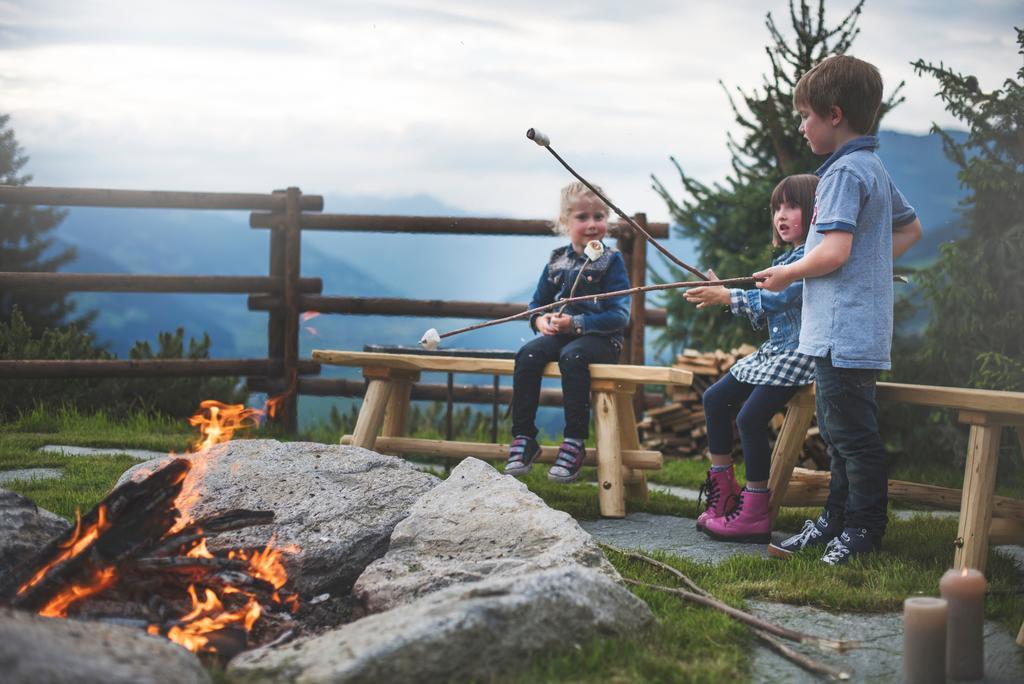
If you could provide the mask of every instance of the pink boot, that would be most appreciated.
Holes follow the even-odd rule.
[[[738,505],[724,516],[712,518],[705,523],[704,532],[714,540],[750,543],[767,543],[771,541],[771,524],[769,512],[769,492],[752,492],[745,488],[740,492]]]
[[[704,530],[707,522],[711,518],[725,515],[730,507],[734,505],[740,493],[740,487],[735,478],[734,467],[730,465],[726,470],[718,471],[709,468],[705,483],[701,486],[699,499],[706,495],[706,508],[699,516],[696,522],[696,529],[700,531]]]

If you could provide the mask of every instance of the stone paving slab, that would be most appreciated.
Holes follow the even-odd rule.
[[[56,445],[45,445],[38,450],[42,452],[59,454],[65,456],[110,456],[126,454],[140,461],[144,461],[166,457],[168,453],[148,450],[117,448],[104,448]]]
[[[0,484],[18,480],[29,480],[54,479],[62,477],[63,471],[56,468],[30,468],[23,469],[0,471]]]
[[[694,519],[637,512],[628,514],[625,518],[580,521],[580,525],[600,543],[623,549],[638,550],[649,552],[659,550],[698,562],[717,563],[738,554],[744,554],[767,557],[766,547],[762,544],[746,544],[710,541],[707,536],[696,530]]]
[[[862,640],[866,646],[846,654],[821,652],[809,647],[798,647],[808,655],[822,662],[853,671],[853,682],[896,682],[900,681],[902,644],[902,615],[898,613],[871,614],[835,613],[813,608],[749,600],[747,604],[750,612],[772,622],[805,632],[827,634],[836,638]],[[632,512],[624,518],[581,521],[580,525],[599,542],[619,548],[650,552],[659,550],[698,562],[718,563],[738,553],[767,557],[764,545],[712,542],[695,528],[695,520],[687,518]],[[988,622],[986,626],[986,682],[1024,682],[1024,651],[1015,642],[1015,636],[996,623]],[[822,681],[764,647],[757,644],[751,669],[753,681],[762,684]],[[1004,546],[997,549],[1020,560],[1024,558],[1024,547]]]
[[[843,654],[788,644],[818,661],[841,669],[852,670],[851,682],[897,682],[901,680],[902,656],[902,615],[898,613],[870,614],[845,613],[839,614],[812,608],[755,601],[747,601],[749,612],[776,624],[812,634],[824,634],[834,638],[860,640],[862,647]],[[985,678],[979,681],[990,683],[1024,682],[1024,650],[1015,644],[1014,637],[1004,627],[993,622],[985,622]],[[752,681],[758,684],[788,684],[792,682],[817,682],[822,681],[764,647],[757,645],[751,667]]]

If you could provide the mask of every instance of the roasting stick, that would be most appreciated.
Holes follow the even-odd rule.
[[[672,262],[704,281],[709,281],[710,277],[679,259],[669,251],[635,221],[615,205],[594,186],[576,172],[550,145],[550,137],[531,127],[526,133],[526,137],[550,152],[562,165],[569,172],[589,189],[609,207],[613,210],[635,230]]]
[[[442,339],[466,332],[529,317],[537,313],[542,313],[571,303],[585,301],[595,301],[646,292],[683,288],[716,286],[733,287],[754,284],[758,279],[749,276],[745,277],[710,281],[684,281],[635,287],[628,289],[563,299],[509,316],[464,327],[441,334],[434,328],[429,329],[420,340],[420,345],[429,350],[435,350]]]

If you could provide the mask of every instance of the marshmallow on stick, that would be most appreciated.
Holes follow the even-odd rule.
[[[599,240],[593,240],[588,243],[584,249],[584,253],[588,259],[583,265],[574,281],[567,298],[570,299],[574,296],[578,285],[588,264],[600,258],[604,252],[604,246]],[[558,314],[562,314],[567,305],[564,305],[559,309]]]

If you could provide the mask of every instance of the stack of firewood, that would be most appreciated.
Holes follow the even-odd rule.
[[[718,349],[713,352],[699,352],[690,348],[679,354],[673,366],[693,373],[693,384],[688,387],[672,387],[665,405],[647,410],[639,426],[643,448],[661,451],[665,456],[704,458],[707,446],[706,427],[702,403],[703,393],[738,361],[756,350],[752,345],[745,344],[728,352]],[[813,469],[827,469],[828,460],[824,444],[818,435],[817,427],[811,426],[804,447],[804,452],[798,466]],[[778,434],[783,418],[781,412],[772,420],[772,438]],[[741,449],[738,434],[735,430],[734,455],[740,455]]]

